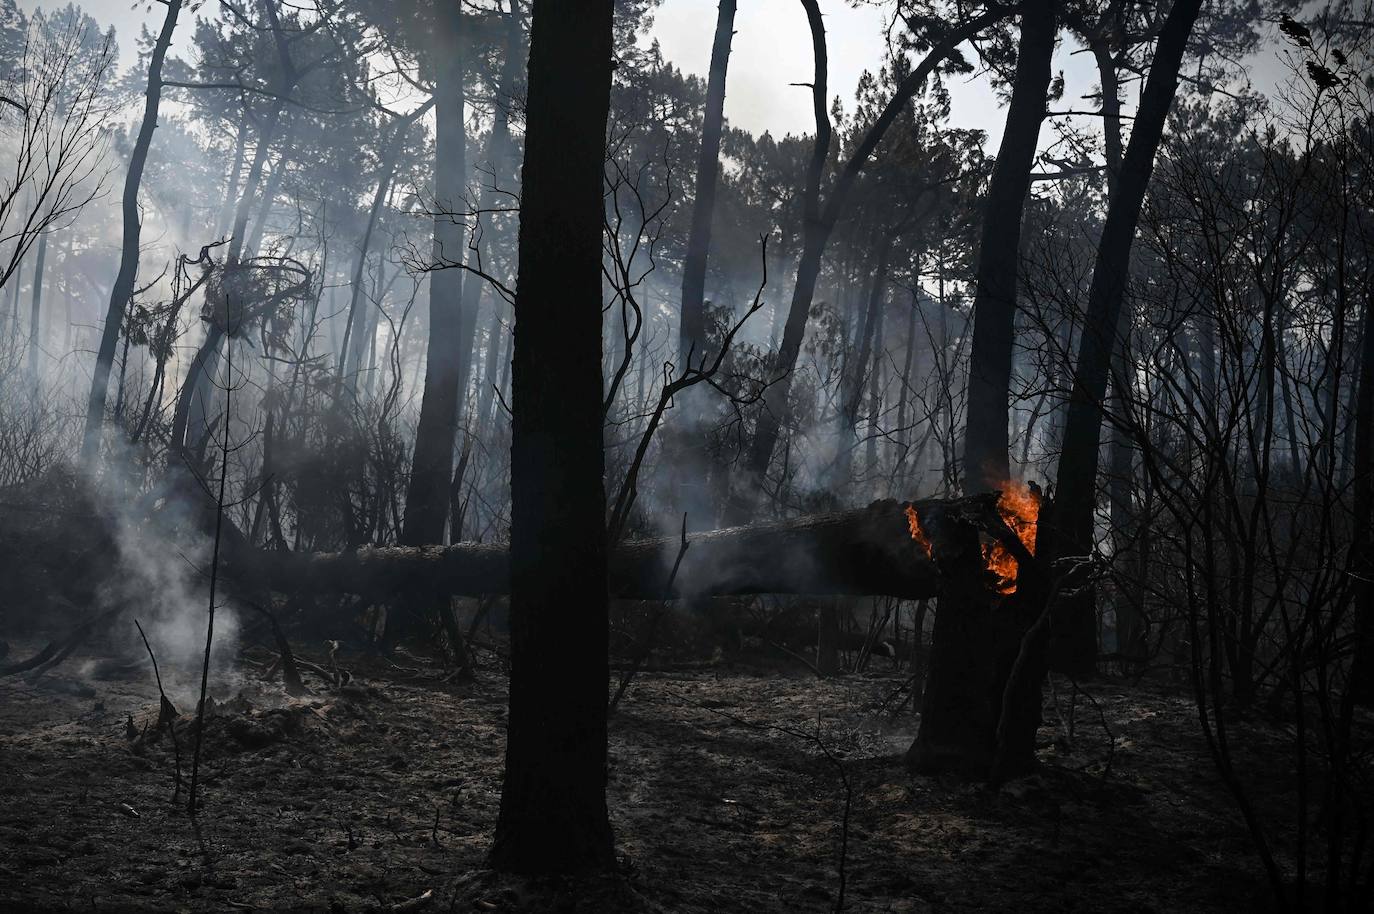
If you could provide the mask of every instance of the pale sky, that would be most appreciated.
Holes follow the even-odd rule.
[[[813,74],[810,40],[805,13],[798,0],[739,0],[727,86],[726,115],[732,124],[758,134],[766,130],[776,135],[811,133],[814,126],[809,89],[788,84],[811,81]],[[857,81],[864,69],[878,70],[885,54],[887,9],[865,5],[855,10],[846,0],[820,0],[827,30],[830,65],[829,86],[831,97],[839,96],[850,111]],[[658,40],[666,58],[683,70],[704,77],[708,73],[718,0],[661,0],[649,38]],[[987,130],[989,150],[995,151],[1005,113],[998,104],[983,73],[952,81],[952,126]],[[82,5],[100,24],[116,26],[124,66],[133,62],[139,28],[145,24],[155,33],[161,24],[164,6],[144,0],[87,0]],[[1053,66],[1066,76],[1065,99],[1057,108],[1096,108],[1095,102],[1085,102],[1079,97],[1093,91],[1096,80],[1087,54],[1074,54],[1074,45],[1063,41]],[[173,52],[184,51],[192,32],[193,14],[184,13]],[[1275,72],[1274,50],[1267,48],[1258,53],[1256,70]],[[20,0],[20,6],[30,10],[39,4],[32,0]],[[1257,89],[1269,88],[1257,76]]]

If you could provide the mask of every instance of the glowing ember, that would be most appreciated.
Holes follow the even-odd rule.
[[[1017,536],[1029,553],[1034,554],[1040,504],[1038,495],[1021,483],[1008,482],[1002,489],[997,506],[998,513]],[[983,547],[983,556],[988,570],[996,580],[995,590],[1004,595],[1015,593],[1017,586],[1018,562],[1008,549],[999,541]]]
[[[911,537],[924,551],[927,557],[933,557],[932,544],[922,527],[916,509],[914,505],[908,505],[904,508],[907,519]]]

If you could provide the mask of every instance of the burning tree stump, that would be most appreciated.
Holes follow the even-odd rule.
[[[1034,557],[1041,506],[1037,490],[1011,486],[998,494],[991,518],[945,531],[934,539],[934,552],[947,582],[935,620],[930,668],[923,697],[920,730],[905,758],[909,767],[925,773],[950,772],[997,781],[1029,772],[1035,765],[1035,739],[1041,716],[1041,684],[1045,674],[1044,632],[1036,623],[1045,612],[1049,595],[1047,578]],[[992,536],[991,543],[980,543],[979,531]],[[993,587],[985,583],[989,573],[996,579]]]

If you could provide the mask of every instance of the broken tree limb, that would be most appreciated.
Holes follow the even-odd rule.
[[[996,492],[955,500],[879,501],[861,509],[808,515],[795,519],[728,528],[688,536],[689,547],[673,585],[668,584],[673,563],[681,546],[680,536],[628,541],[614,548],[610,558],[611,596],[626,599],[663,599],[693,595],[738,595],[768,593],[877,595],[917,600],[938,595],[944,586],[940,568],[943,550],[976,548],[977,537],[968,535],[982,527]],[[250,576],[274,591],[390,595],[424,587],[463,596],[504,593],[509,589],[509,563],[505,546],[463,543],[449,546],[383,547],[347,552],[314,554],[233,550],[228,574]],[[912,538],[905,508],[913,504],[934,547],[934,559]]]

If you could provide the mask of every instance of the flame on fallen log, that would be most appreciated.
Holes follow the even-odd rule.
[[[1010,481],[1002,487],[997,506],[998,513],[1030,554],[1035,553],[1040,503],[1039,496],[1024,484]],[[983,555],[986,567],[995,579],[994,590],[1003,595],[1011,595],[1017,588],[1018,561],[1002,542],[994,542],[983,546]]]
[[[933,548],[930,540],[921,525],[918,513],[914,505],[909,504],[904,508],[907,519],[911,537],[923,550],[928,558],[933,558]]]

